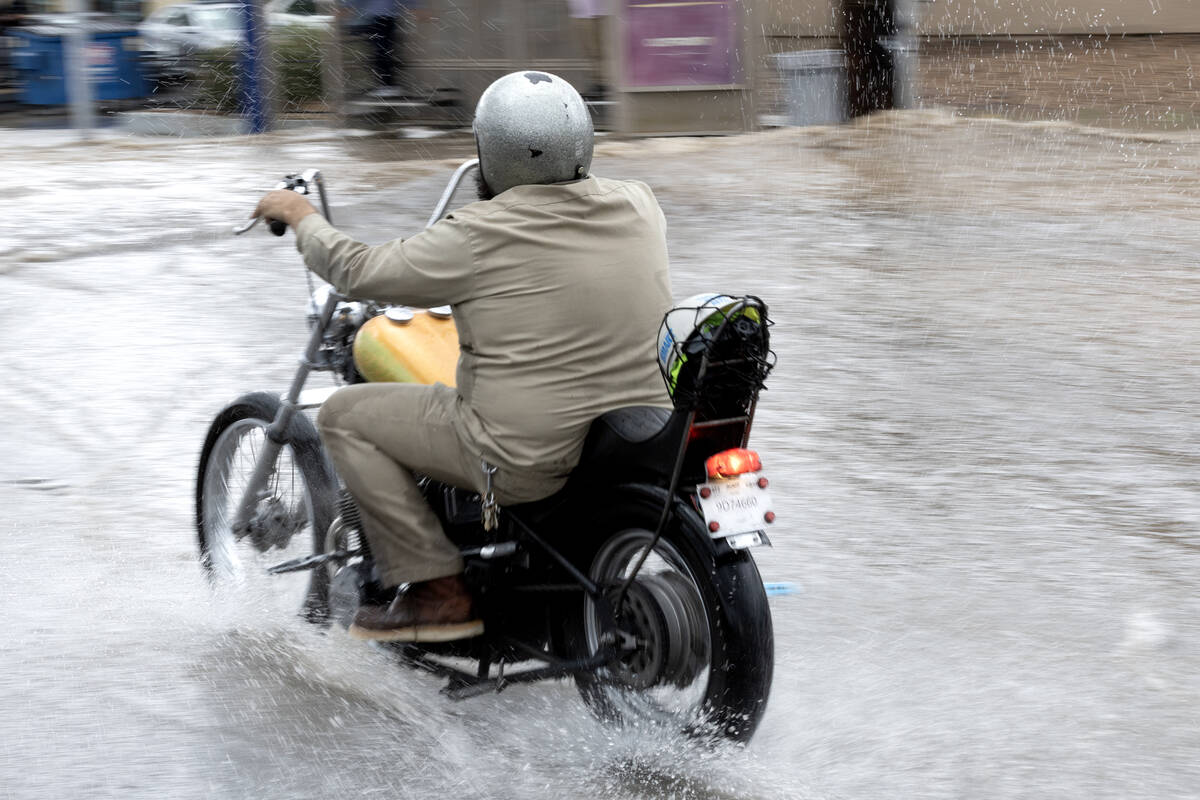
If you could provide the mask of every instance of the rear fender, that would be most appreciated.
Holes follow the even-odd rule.
[[[668,498],[667,490],[658,486],[642,483],[626,483],[589,492],[587,496],[571,504],[576,513],[594,507],[633,504],[641,504],[661,511]],[[670,498],[672,521],[667,524],[674,524],[714,557],[718,563],[740,556],[742,552],[731,547],[724,539],[711,537],[702,518],[687,498],[677,493]]]

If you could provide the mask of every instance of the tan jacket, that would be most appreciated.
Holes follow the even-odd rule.
[[[348,296],[419,307],[452,305],[461,345],[456,377],[464,438],[492,463],[554,479],[564,477],[577,462],[590,421],[603,412],[628,405],[670,405],[654,354],[657,329],[671,303],[664,217],[650,189],[644,183],[591,177],[563,184],[518,186],[489,201],[473,203],[411,238],[371,247],[346,237],[318,215],[309,215],[296,226],[297,245],[308,267]]]

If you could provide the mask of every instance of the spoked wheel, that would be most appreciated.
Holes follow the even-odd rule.
[[[746,552],[728,553],[719,561],[698,518],[674,516],[617,609],[619,589],[652,539],[659,510],[646,505],[610,511],[596,528],[584,560],[591,579],[604,588],[614,620],[605,618],[601,605],[585,597],[578,620],[567,624],[571,656],[584,657],[598,652],[616,636],[617,658],[596,672],[577,675],[577,683],[585,702],[600,718],[622,724],[650,722],[697,735],[746,741],[751,737],[765,708],[773,670],[773,635],[765,590],[753,560]]]
[[[222,411],[210,426],[200,460],[196,500],[197,521],[201,561],[217,589],[236,591],[239,601],[261,605],[279,613],[300,614],[312,621],[324,621],[328,613],[329,572],[323,569],[274,575],[266,571],[273,566],[324,551],[326,533],[335,512],[335,479],[314,426],[302,413],[294,416],[285,435],[285,441],[262,494],[245,526],[235,531],[234,518],[266,439],[266,432],[281,404],[274,394],[258,393],[244,396]]]

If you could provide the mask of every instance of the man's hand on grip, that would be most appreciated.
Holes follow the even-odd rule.
[[[267,193],[259,202],[251,217],[263,217],[268,221],[278,221],[293,227],[302,219],[311,214],[317,213],[311,203],[303,196],[291,190],[274,190]]]

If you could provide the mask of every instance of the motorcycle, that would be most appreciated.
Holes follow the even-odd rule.
[[[608,412],[592,423],[581,460],[563,490],[541,501],[499,508],[489,490],[479,493],[421,478],[423,492],[465,560],[465,577],[485,622],[482,636],[453,642],[387,645],[404,664],[447,678],[443,693],[455,701],[538,680],[573,679],[587,707],[602,720],[623,724],[659,723],[703,738],[749,741],[766,707],[773,671],[773,633],[767,593],[750,550],[765,543],[775,516],[758,454],[746,449],[759,393],[773,365],[766,305],[758,298],[707,295],[668,312],[659,335],[659,356],[674,408],[628,407]],[[195,502],[200,559],[212,581],[319,625],[348,625],[361,603],[380,599],[381,588],[355,503],[340,483],[309,415],[334,389],[304,389],[312,371],[331,371],[339,384],[381,379],[453,383],[457,339],[450,307],[424,310],[385,306],[341,295],[326,284],[313,288],[310,274],[309,340],[291,385],[283,394],[262,391],[240,397],[220,411],[210,425],[201,453]],[[321,174],[315,170],[287,177],[279,187],[318,196],[326,219],[330,211]],[[455,170],[427,225],[442,218],[464,176],[478,165],[473,159]]]

